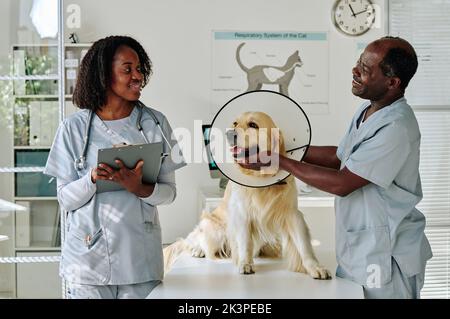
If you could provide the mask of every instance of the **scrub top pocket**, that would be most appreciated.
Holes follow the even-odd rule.
[[[384,285],[391,281],[391,252],[389,230],[387,226],[381,226],[368,229],[356,231],[347,231],[348,254],[345,254],[346,264],[350,265],[352,279],[365,287],[368,283],[368,276],[372,284],[374,280],[380,283],[380,285]]]
[[[68,233],[63,252],[63,257],[65,251],[69,250],[71,251],[71,255],[76,254],[78,257],[75,261],[68,256],[62,259],[65,264],[64,270],[71,269],[71,273],[65,273],[65,278],[69,281],[79,283],[88,283],[94,280],[97,281],[106,282],[109,277],[109,260],[107,252],[107,243],[104,237],[103,229],[101,228],[93,232],[71,228]],[[70,278],[77,275],[80,278]]]
[[[151,278],[154,280],[163,280],[164,270],[163,259],[162,240],[161,227],[157,221],[158,219],[156,215],[153,222],[144,222],[144,239],[143,248],[146,252],[147,263],[150,268]]]

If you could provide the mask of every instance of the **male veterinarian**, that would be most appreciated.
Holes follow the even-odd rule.
[[[413,47],[406,41],[400,38],[384,37],[369,44],[353,69],[352,94],[367,100],[357,111],[339,147],[325,146],[310,146],[302,163],[280,156],[280,168],[291,173],[303,181],[317,188],[337,195],[335,203],[336,215],[336,250],[338,267],[335,275],[357,282],[363,286],[365,298],[420,298],[420,291],[423,286],[426,261],[432,257],[430,245],[424,233],[425,216],[414,207],[423,199],[419,174],[419,162],[420,132],[414,113],[404,97],[406,87],[417,70],[418,61]],[[258,169],[263,163],[242,165],[247,168]]]

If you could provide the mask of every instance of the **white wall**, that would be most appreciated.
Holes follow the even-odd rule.
[[[329,31],[330,60],[329,97],[329,114],[310,116],[313,134],[312,143],[318,145],[333,145],[337,144],[360,101],[351,95],[351,70],[357,59],[356,49],[358,42],[367,43],[385,34],[384,24],[378,29],[373,29],[365,35],[355,38],[347,37],[337,32],[331,22],[331,10],[334,0],[284,0],[272,1],[250,0],[245,1],[235,0],[222,1],[216,0],[197,0],[193,1],[175,0],[131,0],[123,1],[95,0],[71,0],[64,4],[75,3],[80,5],[82,17],[81,30],[66,30],[66,34],[75,31],[82,42],[89,42],[108,35],[121,34],[133,36],[145,47],[154,64],[154,75],[150,83],[144,90],[142,99],[145,103],[154,107],[165,113],[173,127],[186,127],[193,132],[195,119],[209,123],[210,102],[211,30],[297,31]],[[197,202],[198,190],[200,186],[217,184],[217,180],[210,180],[207,164],[191,164],[177,172],[178,198],[172,205],[159,208],[164,242],[169,242],[180,236],[185,236],[197,222],[198,211]],[[380,6],[383,16],[386,0],[373,1]]]
[[[0,28],[1,32],[0,39],[0,75],[8,75],[10,68],[10,62],[8,56],[11,52],[10,31],[10,22],[7,18],[3,16],[3,12],[10,12],[11,8],[11,4],[10,1],[0,1],[0,12],[2,12],[2,16],[0,18]],[[11,111],[6,107],[0,104],[0,150],[11,150],[12,142],[12,123],[10,123]],[[10,190],[11,180],[7,178],[0,178],[0,198],[6,199],[12,195],[12,190]],[[10,166],[11,162],[11,153],[4,152],[0,158],[0,167]],[[5,94],[10,93],[6,87],[8,86],[9,82],[2,81],[0,84],[0,94]]]
[[[8,55],[11,49],[10,44],[10,27],[9,14],[3,14],[10,12],[12,6],[11,1],[0,1],[0,67],[0,74],[4,75],[8,74],[9,68],[9,64]],[[1,152],[0,159],[0,167],[7,167],[11,166],[12,160],[12,125],[11,120],[12,110],[0,104],[0,148]],[[10,279],[13,273],[13,265],[4,264],[0,264],[0,291],[12,291],[12,283]],[[13,192],[12,186],[12,174],[0,173],[0,199],[11,200]],[[12,236],[12,231],[11,226],[12,220],[12,216],[10,212],[4,212],[0,211],[0,235]],[[10,256],[14,253],[9,240],[7,241],[0,241],[0,257]],[[8,83],[4,82],[0,84],[0,94],[7,94],[5,87]]]

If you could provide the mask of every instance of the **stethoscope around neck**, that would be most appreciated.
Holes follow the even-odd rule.
[[[138,109],[138,114],[136,124],[137,128],[143,137],[146,143],[148,144],[150,143],[143,130],[141,123],[143,110],[146,110],[149,115],[150,115],[160,131],[162,136],[164,140],[167,144],[170,150],[172,150],[172,148],[162,129],[159,121],[153,111],[147,107],[140,101],[136,101],[136,106]],[[95,112],[90,109],[88,117],[88,124],[86,128],[83,140],[83,147],[81,156],[74,161],[74,166],[77,171],[81,171],[87,167],[87,163],[86,159],[91,127]]]

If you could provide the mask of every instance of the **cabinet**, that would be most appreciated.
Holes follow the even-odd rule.
[[[17,264],[17,275],[16,294],[17,298],[21,298],[25,299],[32,298],[41,299],[45,298],[47,299],[51,298],[54,299],[61,298],[61,292],[62,282],[58,274],[59,263],[53,262],[51,263],[21,263]],[[44,255],[49,256],[56,256],[60,254],[59,252],[42,250],[38,252],[28,251],[23,252],[19,251],[15,252],[17,257],[36,257]]]
[[[17,76],[28,75],[34,75],[47,76],[47,79],[37,80],[15,80],[13,84],[14,108],[14,147],[48,148],[51,144],[58,125],[58,118],[59,105],[58,100],[57,61],[57,45],[14,45],[12,52],[13,74]],[[77,110],[70,101],[75,85],[79,64],[91,44],[66,44],[64,49],[65,59],[64,73],[65,77],[65,87],[66,117]]]
[[[25,168],[27,172],[15,172],[13,178],[13,199],[15,204],[20,206],[22,210],[16,210],[12,222],[12,235],[9,241],[15,257],[59,256],[61,242],[60,211],[56,196],[56,180],[43,174],[42,169],[45,165],[59,122],[58,69],[58,45],[13,45],[12,50],[13,74],[17,76],[28,75],[40,75],[46,78],[31,80],[13,80],[13,114],[14,118],[12,162],[16,168]],[[58,274],[58,263],[49,262],[35,264],[17,263],[14,270],[15,286],[13,295],[19,298],[61,298],[61,281]],[[66,44],[64,48],[65,61],[64,74],[66,82],[65,91],[66,108],[65,117],[76,111],[71,101],[79,65],[90,44]]]

